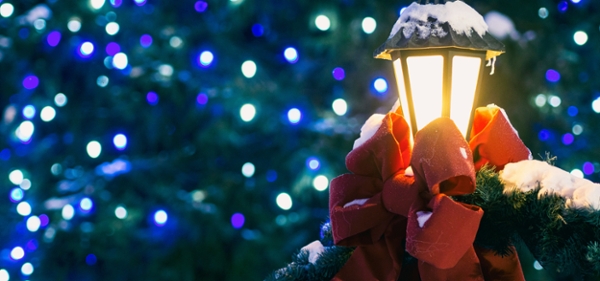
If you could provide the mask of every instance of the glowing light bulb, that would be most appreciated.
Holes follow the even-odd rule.
[[[573,38],[576,44],[580,46],[581,46],[587,43],[588,39],[588,36],[586,32],[582,31],[577,31],[576,33],[575,31]]]
[[[107,34],[112,36],[117,34],[119,32],[120,28],[119,24],[115,22],[110,22],[105,26],[105,30]]]
[[[155,224],[158,226],[164,226],[166,223],[168,219],[168,217],[167,213],[163,210],[157,210],[159,211],[155,212],[154,217]]]
[[[326,190],[329,184],[329,181],[327,177],[323,175],[318,175],[320,176],[315,177],[313,181],[313,187],[318,191],[322,191]]]
[[[54,108],[50,106],[47,106],[43,108],[40,114],[40,118],[45,122],[49,122],[53,120],[55,118],[56,114],[56,112]]]
[[[24,176],[21,170],[14,170],[9,173],[9,180],[15,185],[19,185],[24,180]]]
[[[293,204],[292,199],[289,194],[285,193],[280,193],[276,198],[276,202],[279,207],[284,210],[290,210]]]
[[[241,107],[240,112],[240,116],[243,121],[248,122],[252,121],[254,118],[256,114],[256,108],[251,104],[245,104]]]
[[[18,214],[22,216],[26,216],[30,215],[32,210],[30,204],[26,202],[22,202],[18,204],[16,208]]]
[[[242,167],[242,173],[245,177],[249,178],[253,176],[255,172],[255,166],[250,162],[246,162]]]
[[[72,205],[68,204],[62,208],[62,210],[61,214],[64,220],[70,220],[74,217],[75,213],[75,210]]]
[[[367,34],[372,34],[376,28],[377,24],[374,18],[370,17],[365,17],[362,22],[362,27],[363,31]]]
[[[299,109],[295,108],[293,108],[289,110],[287,115],[288,117],[289,122],[293,124],[296,124],[300,122],[302,115]]]
[[[127,210],[122,206],[118,206],[115,210],[115,216],[120,219],[125,219],[127,216]]]
[[[28,218],[26,222],[27,229],[31,232],[35,232],[39,229],[41,225],[41,221],[39,217],[35,216],[32,216]]]
[[[255,63],[253,61],[249,60],[247,61],[246,61],[242,64],[241,69],[243,74],[246,78],[250,78],[254,77],[257,71],[257,67]]]
[[[338,98],[332,103],[332,108],[335,114],[339,116],[342,116],[346,114],[347,112],[347,104],[345,100],[344,99]]]
[[[0,5],[0,16],[5,17],[5,18],[9,17],[13,14],[14,10],[14,6],[12,4],[8,3],[3,3],[5,4]]]
[[[126,148],[127,144],[127,137],[123,134],[116,134],[113,139],[113,143],[118,150],[123,150]]]
[[[116,68],[122,70],[126,68],[128,64],[128,58],[126,54],[121,52],[119,52],[113,56],[112,65]]]
[[[87,144],[86,149],[89,156],[89,157],[94,158],[98,158],[101,153],[102,148],[100,143],[96,141],[91,141]]]
[[[323,15],[320,15],[315,18],[315,24],[318,29],[322,31],[327,31],[331,26],[331,22],[329,18],[327,16]]]

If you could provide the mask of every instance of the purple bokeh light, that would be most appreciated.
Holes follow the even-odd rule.
[[[200,93],[199,95],[198,93],[196,100],[198,104],[203,105],[207,104],[208,100],[208,96],[204,93]]]
[[[38,87],[39,83],[39,80],[37,76],[33,75],[28,75],[30,76],[25,77],[22,83],[23,87],[30,90],[35,88]]]
[[[553,69],[548,69],[546,73],[546,79],[550,82],[557,82],[560,80],[561,76],[559,72]]]
[[[61,38],[62,37],[60,32],[58,31],[51,31],[47,36],[46,40],[49,46],[53,47],[57,46],[60,42]]]
[[[332,74],[334,78],[335,79],[339,81],[343,80],[345,77],[345,73],[344,69],[340,67],[337,67],[333,70]]]
[[[111,43],[108,43],[105,49],[106,53],[110,56],[113,56],[121,51],[121,47],[117,43],[113,42],[109,42]]]
[[[236,229],[242,228],[245,222],[245,218],[243,214],[239,213],[234,213],[231,218],[231,222],[232,226]]]
[[[146,4],[147,0],[134,0],[135,4],[138,6],[142,6]]]
[[[568,145],[572,144],[574,140],[574,136],[570,133],[567,133],[563,135],[562,140],[563,144]]]
[[[33,251],[37,249],[39,245],[37,241],[38,240],[32,239],[27,242],[26,247],[28,250]]]
[[[594,164],[590,162],[585,162],[583,165],[583,171],[586,175],[590,175],[594,173],[595,171]]]
[[[45,214],[43,214],[39,216],[40,222],[40,226],[43,227],[49,224],[49,217]]]
[[[148,92],[146,96],[147,102],[151,105],[155,105],[157,104],[159,100],[159,96],[154,92]]]
[[[197,1],[194,6],[195,10],[200,13],[204,12],[207,9],[208,5],[209,4],[203,1]]]
[[[146,34],[145,34],[140,37],[140,43],[142,47],[147,48],[151,46],[153,42],[153,39],[150,35]]]
[[[114,7],[118,7],[122,5],[122,0],[110,0],[111,5]]]

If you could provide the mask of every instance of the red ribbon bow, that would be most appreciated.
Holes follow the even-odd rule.
[[[501,167],[510,162],[529,158],[529,151],[519,139],[502,110],[496,107],[477,108],[475,115],[472,141],[468,144],[450,119],[444,118],[437,119],[417,133],[413,149],[411,131],[400,113],[387,113],[375,135],[347,155],[346,166],[353,174],[342,175],[331,182],[330,197],[330,213],[335,245],[356,246],[354,253],[333,280],[422,280],[428,281],[447,280],[524,280],[517,256],[498,257],[490,250],[474,247],[473,243],[483,212],[479,207],[456,202],[447,196],[472,193],[475,189],[475,166],[480,167],[487,163]],[[402,266],[404,250],[419,260],[417,267]],[[429,212],[430,216],[423,225],[419,225],[417,212]],[[405,174],[410,162],[414,176]],[[471,151],[476,151],[474,160]]]

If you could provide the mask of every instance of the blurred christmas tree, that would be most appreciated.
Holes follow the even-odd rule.
[[[387,111],[397,97],[390,63],[372,58],[372,51],[387,38],[390,28],[409,1],[263,1],[241,0],[222,1],[94,0],[4,0],[0,2],[0,74],[3,140],[0,147],[3,184],[0,212],[3,226],[0,236],[0,280],[78,280],[258,280],[287,263],[291,253],[319,236],[319,225],[328,217],[328,180],[346,171],[343,160],[368,115]],[[593,132],[600,130],[600,79],[599,2],[592,0],[550,1],[487,0],[467,2],[500,28],[490,31],[507,45],[507,54],[499,57],[495,75],[486,77],[480,104],[496,103],[505,108],[524,141],[536,156],[548,151],[558,157],[557,166],[598,182],[600,155]],[[533,269],[533,260],[521,259],[527,279],[542,280],[553,274]]]

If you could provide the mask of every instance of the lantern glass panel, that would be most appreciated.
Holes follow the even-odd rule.
[[[443,100],[444,57],[440,55],[434,55],[432,56],[411,56],[406,58],[409,75],[409,79],[412,95],[413,107],[415,112],[416,124],[417,128],[412,129],[416,131],[422,128],[432,121],[442,116]]]
[[[453,56],[452,67],[451,100],[450,117],[455,123],[465,138],[467,133],[476,92],[481,64],[481,58],[477,57],[459,56]]]
[[[402,68],[401,61],[400,59],[395,59],[393,63],[398,89],[401,107],[403,112],[404,118],[409,125],[412,126],[407,97]]]

